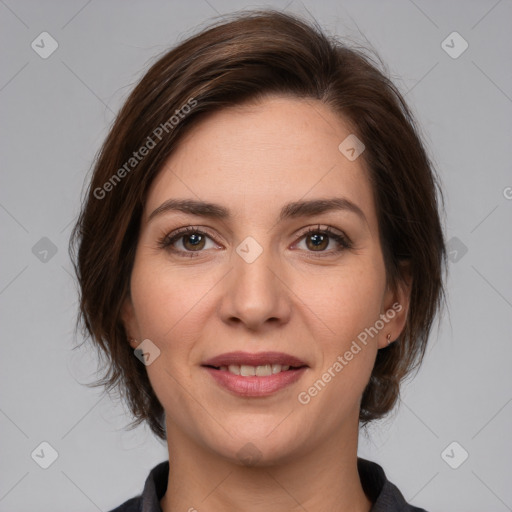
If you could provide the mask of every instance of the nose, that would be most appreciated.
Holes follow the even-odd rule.
[[[243,325],[250,330],[263,330],[287,323],[291,315],[291,291],[286,282],[287,281],[283,267],[279,262],[279,257],[269,249],[249,242],[248,245],[241,244],[237,252],[233,252],[233,268],[226,278],[220,313],[224,322]],[[257,258],[253,259],[258,252]]]

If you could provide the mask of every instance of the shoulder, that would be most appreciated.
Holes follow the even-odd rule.
[[[427,512],[425,509],[416,507],[406,502],[405,498],[397,487],[388,480],[382,467],[376,463],[362,458],[357,459],[358,470],[363,488],[368,497],[374,502],[370,512]]]
[[[141,508],[140,509],[141,503],[141,497],[135,497],[128,500],[114,509],[108,512],[140,512]]]
[[[139,496],[133,497],[109,512],[140,512],[143,510],[146,512],[161,512],[160,501],[166,492],[168,480],[169,468],[169,461],[163,461],[155,466],[150,472],[147,478],[142,492]]]

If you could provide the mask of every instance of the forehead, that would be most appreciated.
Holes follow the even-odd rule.
[[[339,196],[345,197],[359,205],[369,221],[375,218],[372,191],[362,157],[350,162],[340,151],[339,146],[352,132],[348,124],[319,100],[273,96],[256,103],[234,106],[212,113],[199,122],[181,141],[150,187],[145,206],[146,219],[152,211],[169,198],[190,198],[223,204],[236,214],[258,216],[277,214],[281,205],[293,201]]]

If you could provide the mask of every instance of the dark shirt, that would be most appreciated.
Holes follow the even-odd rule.
[[[373,503],[371,512],[427,512],[423,509],[407,504],[403,496],[397,487],[387,480],[386,476],[381,466],[369,460],[357,458],[358,470],[364,492]],[[167,488],[169,469],[169,461],[164,461],[153,468],[146,480],[142,495],[130,499],[110,512],[162,512],[159,501],[163,498]]]

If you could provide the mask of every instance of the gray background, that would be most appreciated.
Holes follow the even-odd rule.
[[[167,448],[144,427],[129,432],[122,429],[130,420],[123,405],[83,385],[95,377],[96,364],[93,350],[72,350],[77,297],[66,246],[78,208],[82,187],[96,153],[121,103],[157,54],[204,26],[212,16],[248,7],[269,5],[308,16],[309,10],[328,32],[368,41],[376,47],[421,123],[428,146],[439,170],[446,195],[446,234],[450,244],[449,312],[433,332],[425,363],[415,379],[403,387],[403,403],[392,415],[372,426],[370,440],[361,436],[359,455],[379,462],[407,500],[431,511],[512,511],[512,488],[510,482],[512,395],[511,379],[512,241],[512,185],[511,160],[512,95],[511,36],[512,4],[511,0],[428,2],[423,0],[248,3],[222,0],[158,1],[0,1],[1,67],[0,91],[2,188],[0,194],[1,249],[0,296],[2,343],[0,413],[0,511],[106,511],[140,492],[149,469],[167,457]],[[49,32],[60,46],[45,60],[30,47],[43,30]],[[470,44],[459,58],[450,57],[440,44],[455,30]],[[45,440],[59,453],[49,469],[42,469],[30,455]],[[461,48],[461,40],[447,41],[453,52]],[[460,465],[464,449],[470,456]],[[458,445],[444,451],[454,440]]]

